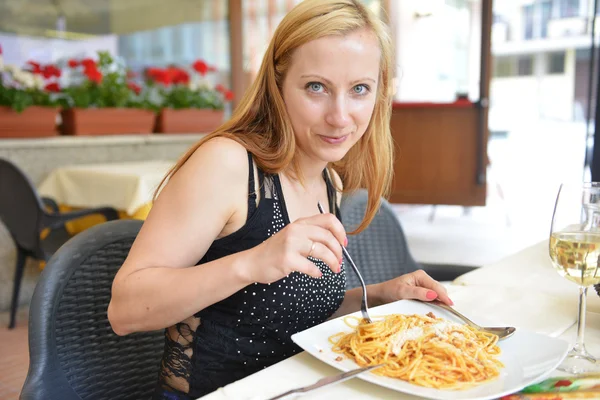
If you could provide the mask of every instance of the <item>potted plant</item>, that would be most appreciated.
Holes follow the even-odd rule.
[[[0,46],[0,138],[46,137],[57,135],[56,122],[58,111],[58,101],[54,94],[60,91],[57,80],[62,73],[55,65],[43,65],[30,61],[25,69],[10,65],[3,65],[2,50]]]
[[[72,59],[68,61],[70,83],[61,89],[62,96],[60,100],[64,108],[61,113],[62,119],[62,133],[68,135],[99,135],[122,134],[151,134],[154,125],[156,108],[144,95],[140,86],[131,81],[124,66],[117,63],[108,52],[98,52],[99,57],[98,61],[88,58],[81,60]]]
[[[225,103],[233,99],[233,93],[221,85],[211,86],[205,76],[210,72],[216,72],[215,68],[207,65],[203,60],[197,60],[188,68],[170,67],[162,69],[158,68],[150,68],[146,70],[147,85],[158,88],[161,108],[157,118],[156,133],[201,133],[214,131],[223,121]]]

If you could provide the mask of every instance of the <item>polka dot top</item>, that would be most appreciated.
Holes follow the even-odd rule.
[[[325,321],[338,309],[345,296],[345,269],[343,265],[340,274],[333,273],[323,261],[310,257],[323,274],[322,278],[314,278],[295,271],[279,281],[268,284],[254,283],[165,331],[165,347],[156,399],[183,399],[200,397],[221,387],[276,363],[301,351],[291,340],[291,335]],[[257,170],[261,197],[257,206],[256,199],[252,158],[249,153],[250,176],[249,180],[248,218],[245,225],[239,230],[228,236],[215,240],[199,264],[205,263],[231,254],[249,249],[264,241],[290,223],[278,175],[266,175]],[[334,188],[325,170],[323,176],[327,185],[330,211],[340,218]]]

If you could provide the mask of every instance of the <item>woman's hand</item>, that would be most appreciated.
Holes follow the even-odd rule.
[[[280,231],[261,244],[250,250],[252,254],[248,278],[250,282],[271,283],[283,278],[292,272],[298,271],[319,279],[323,275],[318,267],[306,257],[310,256],[321,260],[329,266],[333,272],[339,273],[342,256],[342,250],[341,245],[346,243],[346,235],[343,225],[333,214],[327,213],[305,218],[301,218],[286,226]]]
[[[417,271],[403,275],[397,278],[375,285],[374,293],[381,304],[385,304],[402,299],[416,299],[424,301],[430,301],[437,299],[448,305],[453,305],[452,300],[448,297],[447,292],[443,285],[433,279],[424,270],[417,270]]]

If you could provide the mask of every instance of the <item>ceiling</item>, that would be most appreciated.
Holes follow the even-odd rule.
[[[227,17],[227,0],[64,0],[0,0],[0,32],[8,32],[26,35],[45,36],[57,29],[57,20],[60,15],[64,15],[66,24],[66,31],[81,34],[101,35],[106,34],[124,34],[138,31],[154,29],[162,26],[175,25],[188,22],[223,19]]]

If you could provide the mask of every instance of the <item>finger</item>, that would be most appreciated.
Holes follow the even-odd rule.
[[[415,277],[415,282],[416,286],[419,286],[430,290],[435,292],[436,296],[430,293],[429,296],[431,301],[436,298],[448,305],[454,305],[453,301],[448,296],[446,288],[440,283],[429,276],[424,270],[419,270],[414,273]]]
[[[344,228],[342,224],[336,216],[330,213],[326,213],[324,214],[319,214],[309,217],[298,220],[299,223],[318,226],[331,232],[336,239],[340,245],[346,245],[346,233]]]
[[[319,242],[314,241],[312,246],[314,246],[312,253],[310,256],[314,258],[322,261],[329,266],[330,269],[335,273],[339,273],[341,269],[340,261],[334,253],[326,246]]]
[[[302,234],[306,235],[310,240],[321,244],[331,252],[333,258],[323,258],[321,259],[331,266],[339,266],[342,255],[342,249],[337,239],[330,231],[319,226],[311,225],[301,225]]]
[[[306,258],[300,256],[294,259],[293,265],[294,263],[293,270],[306,274],[315,278],[322,278],[322,273],[318,267],[311,261]]]

